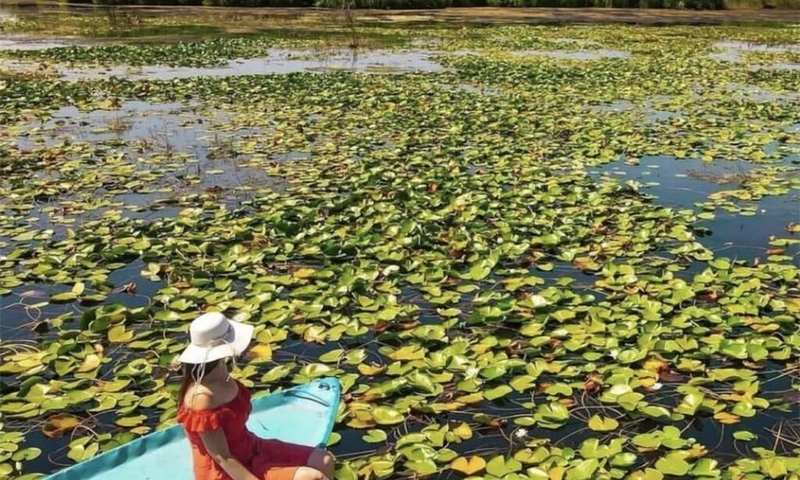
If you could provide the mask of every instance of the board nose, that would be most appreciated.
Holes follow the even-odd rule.
[[[337,379],[328,377],[330,378],[326,378],[320,379],[320,380],[318,384],[318,388],[326,390],[329,390],[335,388],[338,381]]]

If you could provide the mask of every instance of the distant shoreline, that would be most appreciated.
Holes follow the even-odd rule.
[[[800,9],[692,10],[625,8],[544,8],[482,7],[454,7],[442,9],[406,9],[396,10],[358,9],[353,11],[361,21],[374,21],[380,23],[399,23],[403,24],[424,23],[442,24],[447,23],[617,23],[640,24],[710,24],[760,22],[800,23]],[[27,0],[0,0],[0,8],[5,7],[17,14],[24,15],[29,7],[35,14],[48,14],[52,13],[89,14],[114,9],[135,11],[142,15],[166,15],[179,13],[185,15],[241,14],[250,16],[303,18],[328,15],[338,11],[334,9],[291,7],[228,7],[177,5],[173,6],[157,5],[129,5],[109,7],[104,5],[31,1]]]

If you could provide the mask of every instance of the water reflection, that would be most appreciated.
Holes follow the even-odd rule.
[[[57,64],[49,66],[49,71],[67,80],[77,81],[113,77],[124,77],[129,80],[166,80],[196,77],[228,77],[232,76],[285,74],[299,72],[315,72],[346,71],[364,73],[442,72],[443,67],[432,59],[434,52],[425,50],[397,51],[370,50],[365,52],[360,52],[353,50],[333,50],[325,52],[302,51],[286,49],[271,49],[266,57],[232,60],[220,67],[184,67],[150,66],[137,67],[125,66],[93,67],[79,67]],[[40,65],[32,62],[12,60],[4,60],[0,64],[4,68],[20,72],[41,71]]]
[[[752,163],[743,161],[717,160],[707,162],[696,159],[685,159],[679,160],[669,156],[644,156],[637,165],[617,161],[591,173],[595,177],[611,176],[621,182],[633,180],[642,183],[644,192],[655,196],[660,204],[677,208],[688,208],[697,209],[697,204],[706,201],[713,193],[738,187],[758,167]],[[771,236],[782,237],[789,236],[784,227],[790,219],[800,220],[800,192],[794,191],[786,195],[776,196],[767,196],[752,204],[757,210],[753,216],[744,216],[735,212],[716,211],[714,219],[701,221],[699,225],[710,229],[713,235],[703,239],[703,243],[714,251],[729,250],[739,258],[763,258],[769,246]],[[790,249],[792,254],[799,249]]]

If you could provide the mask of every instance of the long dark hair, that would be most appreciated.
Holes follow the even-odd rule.
[[[181,405],[184,401],[185,396],[188,389],[195,381],[195,376],[193,373],[203,364],[182,363],[180,368],[181,370],[181,381],[177,399],[178,405]],[[215,360],[205,363],[205,373],[207,374],[211,372],[222,362],[226,362],[228,359],[221,359],[219,360]]]

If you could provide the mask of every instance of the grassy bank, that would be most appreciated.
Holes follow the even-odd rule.
[[[382,44],[398,33],[390,30],[409,26],[456,29],[475,24],[677,24],[697,25],[702,24],[742,24],[779,27],[800,18],[800,12],[772,9],[748,10],[741,3],[736,10],[688,10],[629,8],[587,8],[581,9],[481,7],[416,10],[338,9],[264,8],[152,5],[130,5],[111,8],[92,4],[72,5],[46,3],[8,6],[7,2],[0,3],[14,14],[14,19],[0,24],[0,33],[50,37],[55,36],[76,36],[100,39],[124,38],[130,41],[189,41],[215,36],[273,35],[282,38],[321,38],[333,44],[349,43],[356,28],[361,42]]]
[[[64,0],[57,2],[0,1],[0,6],[28,9],[56,6],[82,7],[91,6],[159,6],[230,7],[255,8],[259,7],[282,8],[383,9],[402,10],[491,7],[582,9],[589,8],[693,10],[749,10],[800,9],[800,0],[106,0],[76,1]],[[795,19],[800,20],[800,15]]]
[[[800,9],[800,0],[349,0],[350,8],[367,9],[436,9],[456,7],[502,7],[567,8],[641,8],[706,10],[745,9]],[[151,4],[200,5],[230,7],[300,7],[341,8],[344,0],[136,0],[129,2],[120,2],[120,0],[95,0],[95,4],[108,4],[117,5],[121,3],[140,4]]]

